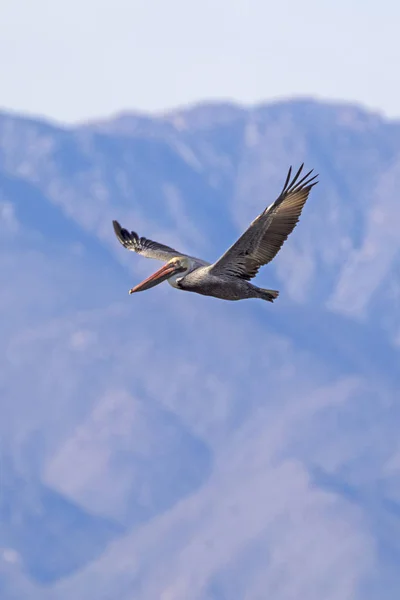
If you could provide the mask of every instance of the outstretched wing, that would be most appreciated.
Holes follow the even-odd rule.
[[[183,254],[167,246],[139,236],[134,231],[130,232],[120,226],[118,222],[114,220],[113,223],[114,230],[117,237],[121,244],[126,248],[148,258],[156,259],[164,261],[168,261],[174,257],[179,256],[183,256]]]
[[[304,164],[300,168],[292,180],[290,180],[292,171],[291,166],[281,193],[274,203],[267,207],[252,223],[239,239],[225,252],[223,256],[211,266],[210,272],[215,275],[228,274],[247,280],[254,278],[260,267],[271,261],[276,255],[289,235],[293,230],[299,220],[300,215],[312,187],[318,183],[315,179],[318,175],[311,177],[312,170],[299,180]]]

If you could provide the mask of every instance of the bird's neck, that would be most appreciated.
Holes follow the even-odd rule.
[[[175,288],[176,288],[180,287],[177,285],[177,280],[181,278],[185,275],[185,272],[181,273],[177,273],[175,274],[167,280],[170,285]]]
[[[195,268],[194,261],[190,260],[188,267],[185,271],[180,272],[173,275],[168,279],[168,282],[172,287],[179,288],[177,281],[183,278]]]

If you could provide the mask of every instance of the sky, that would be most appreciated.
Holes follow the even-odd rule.
[[[400,117],[400,89],[398,74],[400,58],[400,39],[398,33],[400,5],[396,0],[302,0],[282,0],[273,2],[266,0],[79,0],[2,0],[0,11],[0,108],[49,117],[64,122],[73,122],[102,117],[128,110],[157,112],[204,100],[232,100],[244,103],[256,103],[294,96],[304,96],[356,102],[391,117]]]

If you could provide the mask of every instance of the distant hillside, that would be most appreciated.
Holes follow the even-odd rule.
[[[126,113],[115,118],[70,128],[4,113],[0,114],[0,299],[4,319],[0,320],[1,451],[0,594],[2,600],[253,600],[305,598],[309,600],[397,600],[400,593],[399,361],[400,357],[400,125],[354,106],[303,101],[282,102],[250,108],[226,104],[202,105],[156,117]],[[111,224],[113,218],[139,233],[213,262],[279,192],[290,164],[295,168],[303,162],[321,175],[298,225],[274,262],[259,273],[256,283],[282,291],[274,305],[253,301],[234,303],[178,292],[166,284],[130,298],[128,289],[158,266],[124,250],[114,237]]]

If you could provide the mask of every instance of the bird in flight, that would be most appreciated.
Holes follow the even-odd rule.
[[[317,184],[317,175],[310,177],[313,169],[300,179],[304,163],[291,180],[292,168],[289,169],[285,183],[279,197],[259,215],[237,241],[213,264],[185,254],[165,245],[142,237],[121,227],[117,221],[112,221],[116,236],[124,247],[145,257],[166,261],[164,265],[151,276],[128,291],[131,294],[149,289],[167,280],[170,285],[178,289],[232,301],[255,298],[272,302],[280,295],[277,290],[264,289],[251,284],[250,280],[256,276],[260,267],[268,263],[276,256],[283,244],[298,222],[302,210],[313,186]]]

